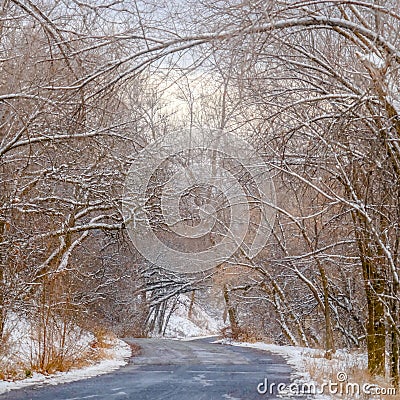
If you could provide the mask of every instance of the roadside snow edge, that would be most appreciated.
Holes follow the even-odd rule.
[[[18,381],[0,381],[0,395],[15,389],[19,389],[34,385],[54,385],[86,379],[100,375],[109,373],[120,368],[128,363],[128,358],[131,357],[132,352],[130,346],[125,342],[119,339],[115,339],[113,342],[113,347],[109,350],[112,357],[111,359],[105,359],[95,364],[79,369],[72,369],[67,372],[59,372],[48,376],[38,373],[34,373],[32,377]]]

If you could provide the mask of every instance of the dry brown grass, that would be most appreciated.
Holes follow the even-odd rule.
[[[333,355],[331,360],[324,359],[324,351],[315,351],[308,353],[304,352],[304,362],[305,370],[309,373],[311,377],[317,384],[322,385],[325,381],[338,382],[338,373],[345,372],[347,377],[343,384],[352,383],[358,384],[361,389],[365,383],[378,385],[381,388],[392,388],[390,380],[380,377],[374,377],[369,374],[365,356],[360,353],[349,353],[339,352]],[[347,394],[336,395],[332,394],[328,395],[332,398],[338,398],[348,400],[356,398],[366,400],[372,399],[393,400],[400,400],[400,394],[398,388],[395,395],[374,395],[365,393],[360,389],[360,395],[358,396]]]
[[[231,339],[241,342],[254,343],[262,341],[267,342],[265,337],[261,336],[256,332],[250,328],[240,327],[235,329],[233,332],[230,327],[225,327],[220,330],[221,337]]]
[[[49,375],[58,372],[66,372],[72,369],[79,368],[83,368],[111,357],[111,353],[108,351],[112,346],[112,342],[115,338],[114,335],[102,329],[98,329],[95,333],[95,339],[91,342],[87,344],[77,343],[72,340],[65,346],[61,348],[55,343],[46,345],[45,351],[24,359],[18,355],[12,353],[12,347],[7,338],[3,338],[3,342],[0,348],[0,380],[14,381],[24,379],[31,376],[33,372],[41,373],[45,375]]]
[[[132,357],[135,357],[141,355],[142,351],[142,349],[139,345],[131,343],[129,343],[129,345],[131,349],[132,353]]]
[[[95,336],[95,340],[90,344],[92,348],[95,348],[108,349],[112,347],[112,341],[116,339],[116,338],[115,334],[101,327],[96,327],[94,331],[93,332]]]

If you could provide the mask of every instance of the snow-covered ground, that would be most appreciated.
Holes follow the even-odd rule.
[[[51,332],[52,346],[47,351],[47,355],[55,351],[63,355],[64,360],[68,360],[73,365],[82,365],[78,368],[72,368],[67,372],[57,372],[53,374],[42,374],[35,371],[42,354],[44,346],[43,331],[38,325],[29,321],[23,316],[12,314],[7,317],[4,333],[5,340],[0,355],[0,376],[6,380],[0,380],[0,394],[10,390],[38,384],[58,384],[87,378],[110,372],[126,364],[127,358],[131,356],[131,349],[128,344],[118,339],[102,339],[102,344],[98,343],[95,336],[91,333],[73,325],[67,327],[67,333],[66,338],[62,337],[65,326],[60,322],[57,327],[53,326]]]
[[[4,346],[0,354],[0,369],[1,375],[10,375],[6,372],[8,369],[17,370],[14,379],[21,379],[21,369],[28,371],[34,369],[33,365],[37,365],[43,353],[44,343],[46,340],[51,349],[63,354],[64,358],[74,359],[78,358],[90,348],[90,343],[94,342],[96,338],[93,334],[75,325],[70,324],[66,326],[62,321],[58,321],[57,326],[48,324],[45,328],[41,322],[37,323],[30,321],[24,316],[20,316],[14,313],[8,314],[3,335],[6,339],[2,346]],[[46,339],[44,339],[44,331],[46,331]]]
[[[108,373],[117,369],[127,364],[127,360],[131,355],[131,349],[129,345],[123,341],[115,338],[111,343],[111,347],[105,350],[107,358],[93,365],[77,369],[72,369],[67,372],[61,372],[46,376],[42,374],[34,373],[32,377],[14,382],[0,381],[0,394],[7,392],[14,389],[18,389],[33,385],[41,385],[45,384],[54,385],[80,380]]]
[[[189,311],[190,307],[190,299],[184,295],[180,295],[175,309],[170,317],[165,333],[165,337],[172,338],[178,338],[182,339],[187,338],[201,337],[210,336],[218,334],[220,330],[223,326],[223,322],[218,320],[211,316],[209,314],[203,307],[195,303],[192,307],[191,312]]]

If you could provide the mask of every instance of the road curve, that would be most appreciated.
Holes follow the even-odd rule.
[[[257,392],[257,385],[267,377],[269,383],[289,383],[292,370],[281,356],[259,350],[211,343],[212,339],[204,339],[189,341],[182,341],[152,338],[154,339],[124,339],[129,343],[138,344],[142,349],[140,355],[131,358],[128,365],[113,373],[75,382],[51,386],[36,386],[12,391],[0,396],[0,400],[93,400],[218,400],[239,400],[268,399],[277,395],[266,394],[262,395]]]

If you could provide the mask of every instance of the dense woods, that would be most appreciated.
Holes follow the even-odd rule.
[[[145,1],[0,0],[0,344],[7,346],[7,320],[16,314],[33,320],[46,341],[59,341],[78,325],[89,329],[104,326],[120,335],[143,335],[164,330],[170,308],[179,293],[191,293],[193,299],[205,293],[217,293],[225,303],[225,313],[234,337],[268,338],[280,344],[322,347],[327,358],[340,347],[367,349],[370,373],[390,376],[394,384],[399,385],[400,139],[400,6],[397,0],[232,1],[168,2]],[[253,259],[240,251],[224,263],[201,273],[178,273],[164,269],[144,259],[130,241],[122,209],[125,179],[138,151],[167,133],[194,128],[214,128],[235,134],[253,146],[268,167],[275,187],[274,222],[264,249]],[[212,192],[199,189],[195,193],[212,203]],[[165,176],[154,174],[152,184],[156,187],[165,183]],[[194,219],[187,200],[185,219]],[[43,351],[42,364],[50,356]]]

